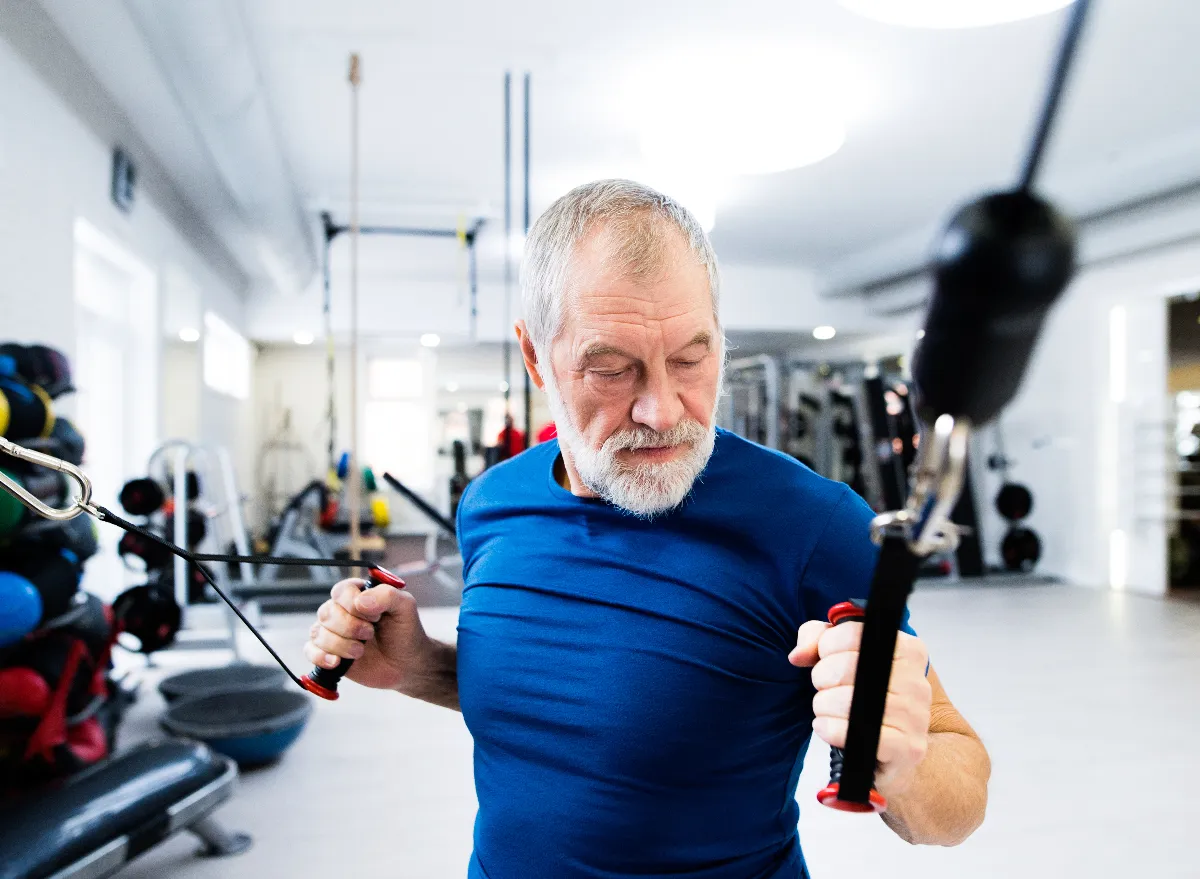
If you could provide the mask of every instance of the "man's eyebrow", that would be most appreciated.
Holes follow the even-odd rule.
[[[706,331],[701,331],[694,336],[690,341],[679,350],[682,351],[697,345],[702,345],[711,350],[712,344],[712,335]]]
[[[593,343],[587,347],[581,355],[579,359],[580,364],[585,364],[594,360],[609,356],[614,356],[634,359],[627,353],[613,345],[604,343]]]

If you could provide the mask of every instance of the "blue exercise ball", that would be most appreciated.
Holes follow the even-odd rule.
[[[0,647],[6,647],[15,643],[36,628],[42,617],[43,609],[41,595],[29,580],[12,572],[0,571]]]

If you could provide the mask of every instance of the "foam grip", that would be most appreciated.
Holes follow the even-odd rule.
[[[49,436],[54,426],[55,421],[52,402],[44,390],[36,386],[28,385],[14,377],[1,377],[0,382],[0,435],[15,441]]]
[[[0,648],[10,646],[18,642],[37,627],[43,616],[43,607],[41,594],[28,579],[12,572],[0,572]]]
[[[353,665],[353,660],[343,658],[335,668],[331,669],[316,667],[300,680],[303,687],[317,696],[332,701],[338,698],[338,684]],[[376,567],[370,570],[368,588],[383,584],[391,585],[397,588],[404,588],[405,581],[384,568]]]
[[[71,551],[64,549],[56,550],[48,549],[41,552],[31,552],[14,564],[12,573],[24,578],[35,588],[41,599],[42,612],[38,624],[45,623],[63,615],[70,609],[79,587],[82,569],[79,559]]]
[[[831,747],[830,752],[830,783],[818,793],[817,799],[822,804],[841,811],[858,812],[881,812],[886,810],[886,799],[874,789],[870,790],[869,803],[860,803],[839,799],[841,772],[844,754],[841,748]],[[865,600],[852,600],[834,605],[830,610],[828,616],[829,622],[834,626],[851,621],[861,621],[865,616]]]
[[[122,487],[118,499],[123,509],[130,515],[144,517],[149,516],[161,508],[166,500],[165,494],[159,483],[149,477],[143,477],[130,480]]]

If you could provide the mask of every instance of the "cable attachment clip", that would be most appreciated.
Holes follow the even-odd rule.
[[[897,535],[904,537],[914,555],[924,557],[936,552],[950,552],[957,549],[961,530],[949,519],[964,486],[967,451],[971,428],[969,421],[944,414],[937,418],[931,430],[923,427],[911,478],[911,489],[904,509],[880,514],[872,521],[871,532],[873,541],[881,545],[886,536]]]

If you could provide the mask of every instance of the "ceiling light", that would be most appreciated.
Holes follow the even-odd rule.
[[[836,64],[806,53],[766,50],[760,45],[737,47],[722,46],[719,50],[698,52],[696,56],[660,57],[633,80],[629,94],[635,110],[642,154],[649,163],[703,179],[714,176],[771,174],[814,164],[836,153],[845,141],[845,118],[854,100],[843,92],[843,81]]]
[[[309,345],[313,343],[315,337],[311,333],[303,331],[297,331],[293,336],[293,341],[298,345]]]
[[[836,334],[835,328],[827,325],[815,327],[812,333],[813,337],[818,340],[828,340],[834,338]]]
[[[438,346],[441,340],[439,335],[432,333],[427,333],[420,336],[420,344],[425,347],[434,348]]]
[[[888,24],[917,28],[948,29],[984,27],[1040,16],[1069,6],[1074,0],[838,0],[844,8],[863,16]]]
[[[925,329],[919,329],[916,334],[916,338],[919,340],[925,337]]]
[[[191,343],[198,341],[200,337],[200,333],[197,329],[190,327],[185,327],[179,331],[179,337],[182,341]]]
[[[448,393],[456,393],[459,389],[459,384],[452,382],[446,384],[445,389]]]
[[[508,392],[510,387],[508,381],[501,381],[498,387],[501,392]]]

